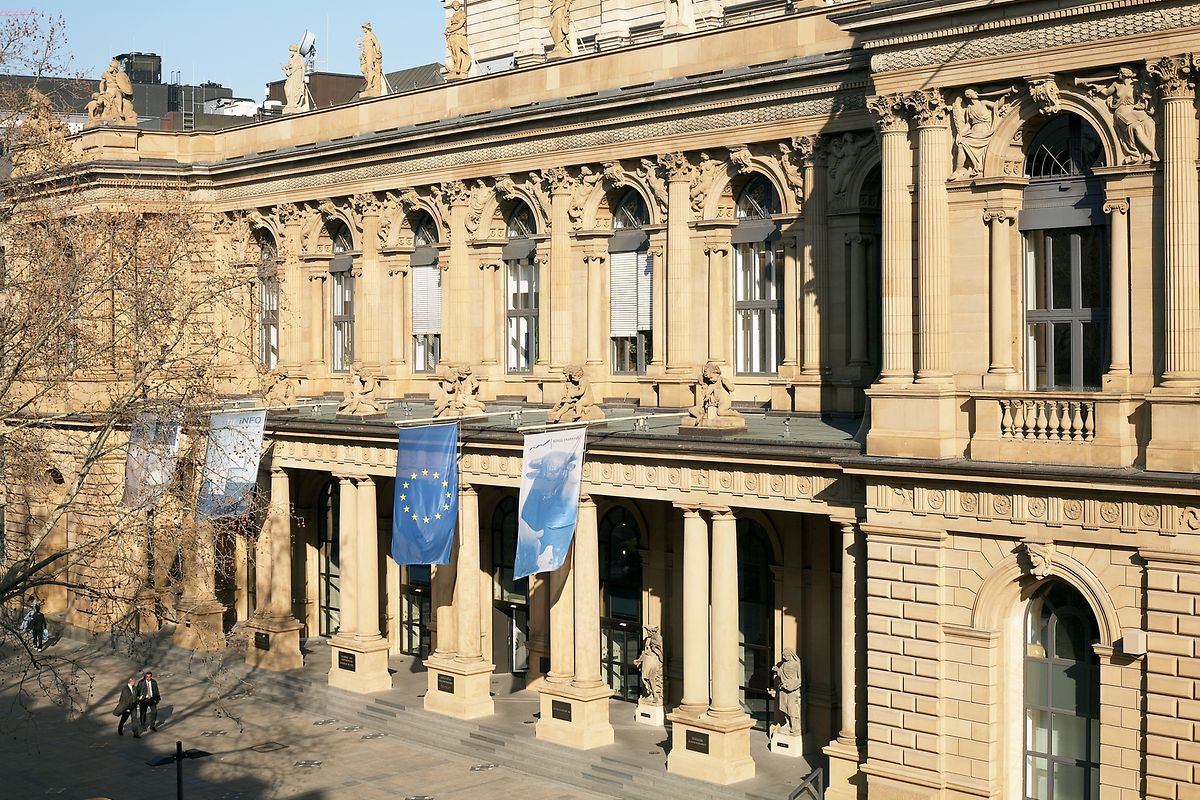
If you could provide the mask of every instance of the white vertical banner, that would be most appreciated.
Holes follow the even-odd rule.
[[[197,518],[206,519],[243,515],[249,510],[249,502],[257,481],[265,421],[265,411],[231,412],[212,415],[207,445],[202,486],[197,508]]]
[[[131,427],[125,466],[125,483],[121,505],[128,508],[154,507],[165,489],[172,483],[178,455],[180,426],[179,421],[148,413],[142,413],[137,415]]]
[[[586,427],[576,427],[525,436],[519,503],[517,547],[514,565],[514,580],[535,573],[556,570],[563,564],[573,538],[580,498]]]

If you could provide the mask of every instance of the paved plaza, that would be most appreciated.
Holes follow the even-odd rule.
[[[422,747],[348,720],[327,723],[306,709],[290,710],[239,691],[239,675],[209,668],[216,663],[197,658],[188,669],[177,659],[154,670],[164,693],[159,715],[159,730],[134,740],[127,724],[124,738],[116,735],[117,719],[110,714],[124,679],[147,666],[106,647],[63,640],[46,653],[48,663],[85,686],[91,673],[94,688],[82,708],[73,712],[54,702],[36,687],[37,677],[27,684],[30,694],[20,699],[11,669],[0,680],[0,762],[4,767],[0,798],[56,797],[73,799],[158,800],[175,797],[175,766],[150,767],[147,762],[174,751],[176,739],[189,748],[211,751],[211,757],[185,761],[185,797],[191,800],[230,800],[270,798],[305,800],[377,800],[427,796],[435,799],[520,797],[524,800],[601,797],[595,794],[464,757]]]

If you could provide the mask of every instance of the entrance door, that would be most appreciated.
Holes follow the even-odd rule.
[[[497,673],[525,673],[528,668],[528,579],[513,580],[517,530],[517,499],[509,495],[499,502],[492,518],[492,573],[493,595],[492,654]]]
[[[424,659],[429,655],[431,647],[430,623],[431,617],[431,571],[429,565],[410,565],[402,568],[405,579],[401,586],[401,615],[400,648],[403,653]]]
[[[640,695],[640,675],[634,663],[639,655],[642,636],[642,590],[641,533],[636,518],[625,508],[618,506],[607,512],[600,524],[598,541],[601,597],[601,628],[602,672],[615,698],[636,703]]]
[[[528,668],[528,656],[527,641],[528,617],[526,607],[511,603],[507,608],[497,603],[493,608],[492,657],[497,673],[525,673]]]
[[[323,486],[319,497],[318,518],[319,623],[319,635],[327,637],[335,634],[340,626],[340,564],[339,541],[339,485],[337,480],[330,480]]]
[[[774,606],[770,543],[763,528],[753,520],[741,519],[738,523],[738,559],[739,623],[742,668],[741,697],[743,708],[755,721],[756,729],[766,729],[771,719],[772,705],[770,694],[773,660],[773,629],[772,616]]]

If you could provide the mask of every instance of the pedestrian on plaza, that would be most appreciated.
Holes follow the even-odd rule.
[[[33,646],[39,653],[45,649],[47,638],[46,619],[39,605],[35,605],[33,613],[28,626]]]
[[[23,633],[27,631],[33,616],[39,605],[37,597],[35,596],[21,618],[17,631]]]
[[[161,698],[159,686],[150,670],[146,670],[142,678],[137,685],[138,702],[140,725],[144,731],[147,727],[147,712],[149,709],[150,715],[149,731],[157,731],[157,706]]]
[[[122,687],[117,705],[112,712],[112,716],[119,716],[118,735],[124,736],[124,726],[127,720],[132,720],[133,738],[140,738],[141,729],[137,712],[138,698],[138,685],[135,677],[129,677],[126,685]]]

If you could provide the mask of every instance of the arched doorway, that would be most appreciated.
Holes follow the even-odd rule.
[[[518,508],[516,498],[508,495],[498,503],[493,513],[491,526],[493,603],[492,656],[497,673],[525,673],[528,668],[528,579],[513,580],[516,549]]]
[[[1024,698],[1024,753],[1025,757],[1024,796],[1028,800],[1099,800],[1100,713],[1100,666],[1093,645],[1099,641],[1098,626],[1084,598],[1067,584],[1055,581],[1032,598],[1025,617]]]
[[[749,519],[739,519],[737,523],[740,655],[742,664],[741,699],[743,707],[754,720],[756,728],[766,729],[772,716],[771,697],[771,671],[774,660],[773,622],[774,600],[774,575],[772,567],[772,549],[767,533],[759,523]]]
[[[319,494],[317,522],[319,632],[320,636],[331,636],[337,632],[340,626],[340,565],[339,542],[339,484],[337,480],[329,480],[322,487]]]
[[[628,509],[618,506],[608,511],[600,523],[598,540],[601,604],[601,665],[604,678],[618,699],[636,703],[640,694],[639,674],[634,665],[639,654],[642,629],[642,590],[641,531],[636,519]]]

